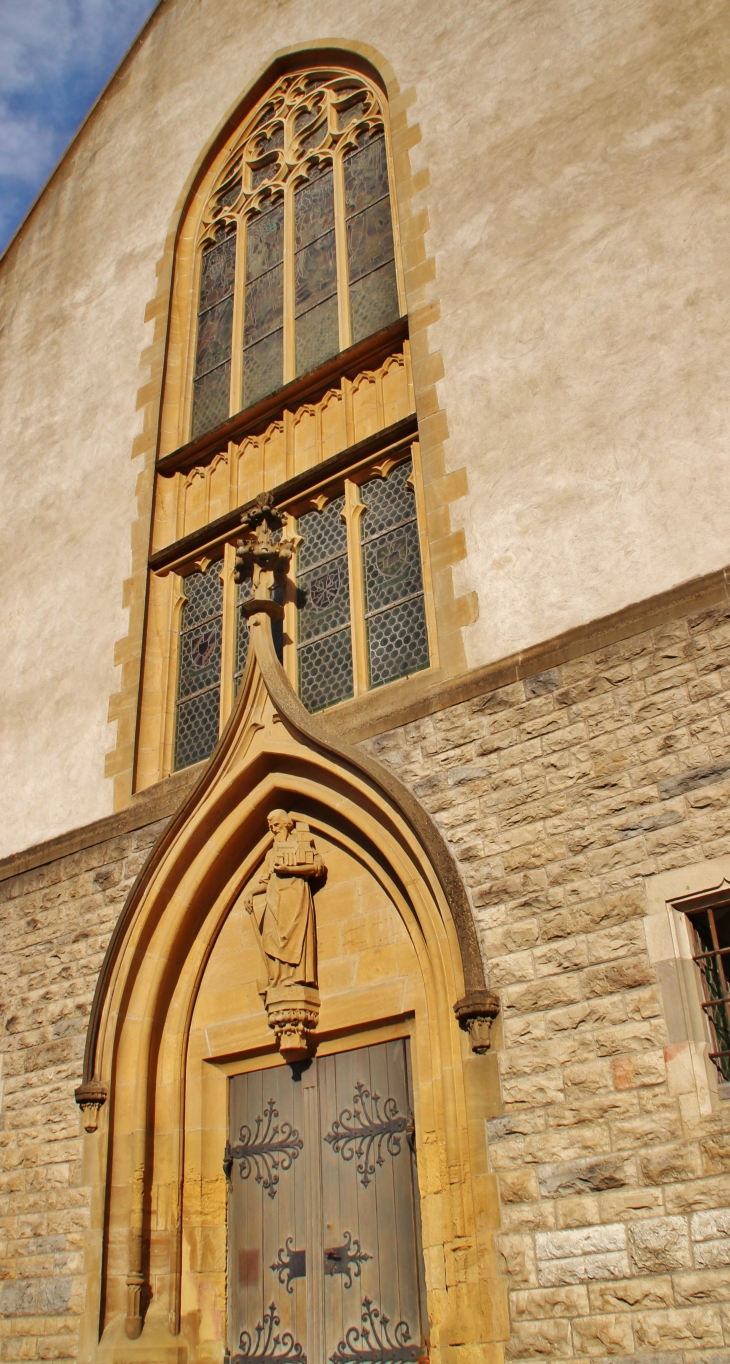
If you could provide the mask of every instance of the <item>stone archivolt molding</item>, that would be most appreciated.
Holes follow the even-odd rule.
[[[96,1305],[92,1288],[89,1311],[105,1329],[96,1357],[100,1360],[132,1360],[154,1344],[157,1358],[203,1358],[197,1352],[181,1354],[181,1299],[186,1187],[197,1180],[193,1157],[186,1155],[186,1098],[188,1042],[193,1012],[207,963],[231,910],[260,871],[273,840],[265,818],[273,811],[305,810],[308,844],[317,852],[320,837],[347,849],[380,885],[406,929],[423,1004],[412,1025],[421,1200],[425,1247],[434,1243],[446,1267],[434,1277],[427,1248],[426,1259],[433,1355],[456,1359],[460,1346],[485,1344],[498,1360],[507,1329],[492,1243],[497,1203],[487,1169],[484,1130],[488,1082],[484,1061],[474,1056],[463,1029],[483,1020],[474,1051],[481,1051],[498,1002],[485,988],[482,964],[468,898],[442,836],[412,794],[369,756],[331,741],[325,724],[310,717],[297,698],[274,654],[269,615],[265,602],[250,618],[252,646],[235,708],[209,764],[181,811],[159,840],[130,895],[113,935],[98,984],[88,1032],[83,1082],[76,1094],[90,1132],[98,1116],[96,1202],[101,1241]],[[317,999],[297,1001],[307,1018],[280,1018],[272,1007],[257,1050],[274,1050],[275,1038],[299,1029],[299,1040],[317,1047]],[[152,1227],[153,1208],[156,1264],[165,1250],[167,1269],[157,1276],[155,1325],[145,1325]],[[126,1244],[126,1318],[103,1319],[102,1302],[120,1304],[119,1245]],[[167,1323],[160,1337],[160,1301],[166,1293]]]

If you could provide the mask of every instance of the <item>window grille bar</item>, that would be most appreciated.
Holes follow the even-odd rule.
[[[198,691],[190,693],[179,699],[178,705],[181,706],[192,700],[204,695],[207,693],[218,689],[220,685],[220,680],[216,680],[214,683],[203,688]]]
[[[339,550],[335,553],[330,555],[324,559],[308,565],[300,570],[299,569],[298,576],[300,578],[320,568],[338,560],[346,557],[346,552],[343,550]]]
[[[333,628],[319,635],[310,636],[305,640],[297,643],[298,649],[304,649],[315,643],[335,635],[346,631],[350,631],[351,627],[349,620],[345,625],[341,625]]]
[[[688,915],[696,940],[694,944],[707,949],[693,954],[693,960],[697,965],[701,977],[704,1000],[700,1004],[707,1019],[716,1045],[720,1044],[720,1048],[707,1054],[715,1064],[721,1079],[726,1082],[730,1079],[730,1050],[721,1046],[730,1033],[730,994],[726,959],[730,954],[730,945],[721,946],[715,909],[709,908]],[[707,930],[713,946],[706,948]],[[726,911],[727,905],[717,907]]]
[[[400,522],[388,526],[384,529],[361,539],[361,545],[372,543],[376,540],[394,531],[415,523],[418,520],[416,514]]]
[[[347,221],[352,222],[356,218],[369,211],[378,204],[384,202],[385,200],[389,200],[390,196],[387,191],[377,199],[368,204],[364,208],[356,210],[356,211],[348,215]]]
[[[422,598],[424,594],[422,590],[388,603],[384,606],[379,607],[365,613],[365,619],[369,619],[391,610],[395,607],[416,599]]]
[[[233,296],[234,289],[231,289],[227,294],[222,296],[206,308],[201,310],[198,314],[198,318],[201,319],[205,317],[207,313],[208,313]]]
[[[224,360],[213,366],[209,369],[195,374],[194,384],[204,377],[230,364],[230,356]]]
[[[182,629],[179,636],[182,638],[187,635],[197,632],[203,626],[215,620],[219,619],[222,611],[218,610],[207,617],[202,618],[194,623],[195,624]]]
[[[368,279],[371,275],[382,269],[386,266],[394,263],[394,256],[392,255],[379,261],[378,264],[369,269],[352,281],[353,284],[359,284],[364,280]],[[353,221],[352,219],[347,221]]]

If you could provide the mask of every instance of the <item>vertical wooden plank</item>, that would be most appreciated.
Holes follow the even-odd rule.
[[[279,1151],[271,1152],[268,1160],[251,1161],[246,1179],[241,1177],[241,1161],[233,1159],[229,1219],[229,1298],[230,1346],[233,1356],[240,1351],[241,1332],[249,1332],[252,1351],[256,1353],[257,1327],[264,1327],[266,1314],[274,1303],[281,1324],[276,1331],[290,1331],[306,1350],[307,1299],[304,1278],[290,1279],[291,1294],[287,1290],[288,1273],[277,1271],[288,1263],[292,1252],[306,1248],[301,1242],[306,1218],[304,1203],[306,1147],[304,1143],[301,1085],[293,1083],[291,1068],[282,1067],[233,1078],[231,1082],[231,1142],[234,1152],[241,1143],[241,1128],[248,1129],[251,1143],[263,1138],[273,1145],[291,1132],[292,1152],[300,1140],[303,1146],[290,1161]]]
[[[323,1246],[322,1202],[322,1165],[318,1154],[321,1145],[320,1120],[317,1085],[317,1065],[315,1061],[303,1070],[301,1080],[306,1142],[308,1157],[306,1163],[306,1247],[307,1265],[306,1288],[306,1346],[309,1364],[323,1359],[324,1328],[324,1307],[322,1278]]]
[[[402,1129],[411,1112],[405,1041],[396,1041],[335,1055],[319,1062],[322,1136],[342,1134],[346,1127],[355,1135],[349,1140],[323,1142],[323,1210],[326,1239],[336,1229],[334,1243],[343,1253],[350,1233],[350,1252],[359,1250],[372,1258],[360,1260],[358,1276],[353,1265],[351,1288],[347,1287],[348,1275],[325,1275],[326,1355],[330,1358],[351,1327],[361,1330],[365,1298],[371,1300],[373,1315],[372,1332],[381,1334],[381,1348],[390,1349],[397,1339],[393,1333],[399,1322],[406,1321],[412,1346],[419,1346],[424,1337],[420,1237],[415,1202],[414,1155],[407,1131],[383,1132],[381,1127],[391,1116],[401,1120]],[[387,1328],[382,1325],[382,1317],[388,1317]]]

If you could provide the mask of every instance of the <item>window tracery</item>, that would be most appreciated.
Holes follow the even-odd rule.
[[[321,710],[431,666],[435,658],[435,627],[422,492],[414,405],[407,320],[401,301],[396,223],[391,212],[389,133],[382,91],[363,74],[325,67],[282,75],[222,151],[194,200],[180,241],[171,325],[176,339],[167,382],[177,396],[174,421],[162,427],[181,441],[165,435],[157,467],[146,652],[136,768],[142,784],[209,757],[234,704],[248,656],[249,630],[245,607],[253,585],[233,570],[242,512],[264,493],[279,507],[298,552],[271,592],[284,608],[284,619],[271,621],[275,647],[293,686],[310,712]],[[196,603],[214,581],[216,600],[207,617],[198,619]]]
[[[252,405],[278,388],[399,318],[399,305],[383,111],[380,94],[362,78],[334,70],[283,76],[233,145],[219,173],[201,224],[199,242],[201,255],[197,339],[191,436],[196,438],[237,411]]]
[[[317,498],[317,505],[294,506],[283,514],[286,537],[291,533],[296,550],[292,572],[272,590],[285,609],[285,628],[275,630],[275,643],[307,709],[314,713],[372,688],[429,667],[429,649],[414,481],[413,456],[367,468]],[[243,604],[254,595],[250,576],[238,582],[217,563],[204,572],[196,569],[182,580],[185,603],[181,622],[175,764],[179,769],[210,755],[216,741],[224,659],[230,656],[220,635],[228,614],[224,600],[229,596],[235,603],[234,694],[238,689],[248,655],[249,629]]]

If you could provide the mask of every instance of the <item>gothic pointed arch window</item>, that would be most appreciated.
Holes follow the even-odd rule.
[[[285,611],[276,642],[289,679],[310,711],[325,710],[437,664],[436,634],[395,196],[387,103],[377,79],[346,67],[316,66],[283,73],[251,108],[210,166],[183,220],[177,250],[154,513],[145,662],[137,757],[138,787],[209,756],[234,702],[246,662],[249,634],[244,606],[253,586],[233,570],[242,517],[261,494],[269,495],[279,517],[279,532],[295,546],[288,570],[271,589]],[[205,619],[196,616],[198,598],[217,599]]]
[[[398,319],[400,313],[382,95],[363,79],[346,73],[325,71],[284,76],[234,142],[220,171],[201,224],[199,303],[190,436],[198,437],[233,413],[251,405]]]

